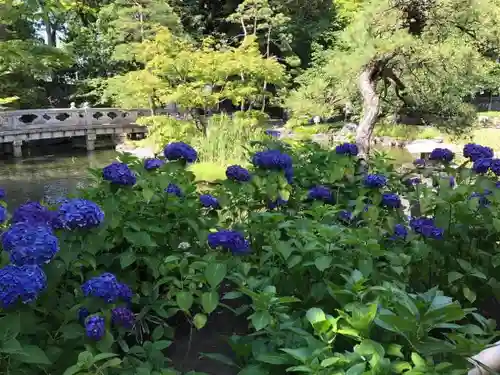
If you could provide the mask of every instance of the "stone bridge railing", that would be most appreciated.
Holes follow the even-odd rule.
[[[37,109],[8,111],[0,112],[0,131],[37,129],[42,128],[72,127],[82,128],[103,125],[111,125],[115,124],[119,126],[134,124],[139,117],[144,116],[148,116],[152,113],[147,109],[130,109],[108,108],[51,108],[49,109]],[[167,110],[159,110],[157,114],[167,114]]]

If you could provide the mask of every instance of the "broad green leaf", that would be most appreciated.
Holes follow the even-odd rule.
[[[286,348],[280,349],[284,352],[288,354],[294,358],[295,359],[305,364],[312,355],[312,351],[310,348],[304,347],[302,348],[292,349]]]
[[[329,268],[331,265],[333,258],[330,256],[321,256],[317,258],[316,258],[314,262],[315,265],[317,269],[321,272],[322,272]]]
[[[222,263],[210,263],[205,270],[204,274],[207,281],[211,286],[212,288],[216,288],[222,281],[225,277],[227,273],[227,268],[226,264]]]
[[[365,372],[366,368],[366,363],[360,363],[353,366],[348,370],[347,370],[345,374],[348,375],[361,375]]]
[[[464,297],[470,302],[472,303],[475,302],[476,298],[476,293],[469,288],[468,286],[464,286],[462,290],[463,290]]]
[[[256,311],[255,313],[251,315],[251,321],[256,331],[259,331],[263,329],[268,326],[272,322],[272,318],[269,312],[267,311]]]
[[[202,294],[201,299],[201,303],[204,310],[207,314],[209,314],[213,312],[217,307],[219,302],[219,296],[217,292],[215,291],[211,291],[213,292],[207,292]]]
[[[194,300],[193,295],[189,292],[185,292],[181,291],[176,294],[176,300],[177,304],[181,310],[188,312],[191,307],[192,307]]]
[[[293,361],[290,360],[289,356],[283,353],[267,353],[263,352],[256,355],[255,359],[260,362],[276,365],[293,364]]]
[[[460,279],[463,277],[463,274],[460,273],[455,271],[452,271],[448,273],[448,283],[451,284]]]
[[[198,330],[203,328],[206,325],[207,321],[207,316],[199,313],[195,315],[193,319],[193,323]]]
[[[13,354],[13,358],[19,360],[20,362],[33,364],[48,365],[52,364],[48,357],[42,349],[35,345],[24,345],[22,348],[23,353],[19,354]]]
[[[123,269],[133,264],[136,260],[136,256],[135,252],[131,250],[132,251],[129,251],[120,255],[120,264],[122,268]]]
[[[319,308],[311,308],[307,311],[306,316],[309,322],[314,325],[316,323],[321,322],[326,320],[326,316],[324,312]]]

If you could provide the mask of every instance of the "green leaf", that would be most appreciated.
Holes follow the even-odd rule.
[[[259,331],[263,329],[269,325],[272,321],[272,317],[268,311],[258,311],[251,315],[251,321],[256,331]]]
[[[121,366],[122,360],[119,358],[112,358],[101,365],[100,364],[99,369],[112,368],[116,368]]]
[[[425,360],[417,353],[416,352],[412,352],[411,357],[411,359],[416,368],[417,368],[420,370],[425,369],[427,368],[427,364]]]
[[[329,268],[331,265],[333,258],[330,256],[321,256],[317,258],[316,258],[314,262],[315,265],[317,269],[321,272],[322,272]]]
[[[118,356],[118,354],[112,353],[101,353],[93,357],[93,358],[91,363],[93,364],[103,360],[113,358]]]
[[[251,365],[247,367],[246,367],[239,372],[238,371],[238,375],[269,375],[269,372],[262,367],[257,365]]]
[[[125,232],[124,236],[131,245],[137,247],[156,247],[157,245],[152,239],[150,235],[146,231],[136,232],[128,231],[126,232]]]
[[[154,195],[154,191],[152,189],[146,188],[142,190],[142,194],[145,201],[148,202],[149,202]]]
[[[202,294],[201,299],[201,303],[204,310],[207,314],[209,314],[213,312],[217,307],[219,302],[219,296],[217,292],[215,291],[211,291],[213,292],[207,292]]]
[[[337,357],[329,357],[331,358],[324,359],[321,363],[321,367],[323,367],[325,368],[333,365],[337,363],[341,358]]]
[[[319,308],[311,308],[306,312],[306,317],[311,324],[313,325],[316,323],[321,322],[326,320],[326,316],[324,312]]]
[[[194,301],[193,296],[190,292],[185,292],[181,291],[176,294],[176,300],[177,304],[181,310],[188,312],[189,310],[192,306]]]
[[[386,350],[388,356],[391,356],[400,358],[404,358],[404,356],[401,350],[403,349],[403,346],[396,344],[389,344]]]
[[[136,256],[135,252],[131,251],[129,251],[121,255],[120,256],[120,264],[122,269],[124,269],[129,266],[133,264],[136,260]]]
[[[151,336],[153,341],[157,341],[161,339],[164,335],[165,331],[164,327],[162,325],[158,325],[153,331]]]
[[[361,375],[365,372],[366,368],[366,363],[361,363],[353,366],[348,370],[347,370],[345,374],[348,375]]]
[[[286,348],[280,349],[284,352],[288,354],[294,358],[295,359],[303,363],[306,363],[311,356],[312,354],[312,350],[308,348],[304,347],[302,348],[292,349]]]
[[[292,364],[294,363],[290,361],[290,357],[283,353],[269,353],[263,352],[256,355],[255,358],[257,361],[274,365],[279,365]]]
[[[193,319],[193,323],[198,330],[203,328],[206,325],[207,321],[207,316],[199,313],[195,315]]]
[[[23,353],[17,354],[13,354],[12,357],[20,361],[20,362],[33,364],[48,365],[53,364],[42,349],[35,345],[24,345],[22,348]]]
[[[227,273],[227,268],[226,264],[222,263],[210,263],[205,270],[204,274],[207,281],[210,284],[212,288],[216,288],[222,281],[225,277]]]
[[[0,343],[0,353],[13,354],[22,354],[23,350],[21,345],[19,341],[14,338],[10,338]]]
[[[77,374],[83,370],[79,365],[74,365],[68,368],[67,368],[63,374],[64,375],[73,375]]]
[[[470,302],[473,303],[476,299],[476,293],[469,288],[468,286],[464,286],[462,290],[463,290],[464,297]]]
[[[157,351],[161,351],[169,347],[172,343],[172,341],[166,340],[161,340],[152,343],[152,348]]]
[[[114,338],[112,334],[111,333],[107,331],[104,336],[96,345],[98,349],[101,353],[105,353],[110,352],[111,349],[114,342]]]
[[[203,357],[211,359],[225,364],[229,366],[235,367],[239,367],[233,360],[226,356],[218,353],[199,353],[201,357]]]
[[[451,284],[460,279],[463,277],[463,274],[460,273],[455,271],[452,271],[448,273],[448,283]]]

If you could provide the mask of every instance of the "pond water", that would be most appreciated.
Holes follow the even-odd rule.
[[[88,181],[88,168],[102,167],[114,160],[117,154],[114,150],[100,150],[88,153],[83,150],[68,149],[57,147],[46,155],[38,155],[34,151],[31,156],[20,159],[9,158],[0,161],[0,172],[1,178],[0,185],[6,192],[6,201],[11,209],[29,200],[39,201],[43,200],[49,203],[53,203],[58,199],[76,192],[78,188],[84,187]]]

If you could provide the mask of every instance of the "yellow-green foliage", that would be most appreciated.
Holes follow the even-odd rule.
[[[285,68],[274,58],[263,58],[254,37],[245,38],[238,47],[219,46],[211,39],[207,39],[200,45],[173,35],[167,28],[159,28],[154,39],[144,41],[138,48],[136,57],[145,65],[145,69],[124,74],[107,80],[103,96],[117,105],[127,107],[149,107],[153,100],[156,104],[174,102],[184,109],[201,108],[215,108],[223,99],[230,99],[235,105],[242,106],[246,103],[259,104],[266,98],[271,98],[272,94],[265,89],[265,85],[283,86],[286,80]]]
[[[148,137],[145,142],[148,144],[154,146],[156,152],[164,145],[174,141],[184,141],[188,139],[192,139],[196,136],[198,132],[192,121],[180,120],[167,116],[149,116],[147,117],[142,117],[137,120],[138,124],[146,126],[148,129]]]

